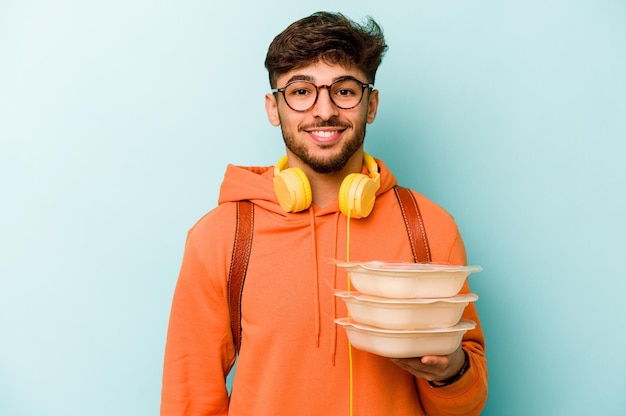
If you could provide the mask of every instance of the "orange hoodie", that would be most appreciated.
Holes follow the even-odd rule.
[[[285,213],[277,203],[272,184],[273,167],[238,167],[229,165],[221,188],[218,206],[200,219],[189,232],[182,265],[173,300],[165,354],[161,415],[311,416],[350,415],[349,347],[344,330],[334,323],[334,319],[348,315],[343,302],[334,296],[335,289],[347,289],[347,277],[344,271],[334,265],[333,260],[345,260],[347,256],[347,219],[340,214],[337,200],[324,208],[314,207],[299,213]],[[352,349],[353,385],[353,414],[370,416],[447,415],[478,415],[487,398],[487,372],[483,334],[474,304],[470,302],[463,317],[475,321],[478,327],[464,335],[463,347],[468,354],[471,366],[461,379],[446,387],[432,389],[424,379],[417,379],[386,358]],[[411,250],[402,217],[392,188],[397,180],[381,161],[377,160],[382,178],[373,211],[367,218],[350,220],[349,260],[412,261]],[[226,285],[234,237],[235,201],[248,199],[256,204],[253,243],[242,298],[242,320],[243,336],[230,399],[224,380],[236,360],[229,319]],[[423,196],[415,193],[427,232],[433,261],[466,265],[464,245],[453,219],[446,211]]]

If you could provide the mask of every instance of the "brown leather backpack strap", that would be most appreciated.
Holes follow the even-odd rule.
[[[394,189],[404,220],[411,246],[414,262],[431,262],[431,255],[426,232],[423,221],[417,202],[411,190],[407,188],[395,185]]]
[[[252,202],[248,201],[236,201],[236,221],[235,234],[227,287],[228,293],[228,304],[231,324],[231,328],[237,354],[240,348],[242,335],[241,320],[241,300],[243,289],[252,243],[254,220],[254,207]]]

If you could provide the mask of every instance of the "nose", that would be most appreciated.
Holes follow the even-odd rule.
[[[327,120],[337,116],[339,112],[337,107],[332,101],[330,97],[330,91],[329,86],[322,86],[318,87],[318,95],[317,100],[313,107],[312,112],[313,115],[322,119]]]

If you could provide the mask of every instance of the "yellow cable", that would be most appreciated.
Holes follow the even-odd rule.
[[[350,342],[348,338],[349,369],[349,415],[352,416],[353,414],[353,370],[352,351],[352,347]],[[346,236],[347,241],[346,244],[346,262],[350,262],[350,209],[348,210],[346,230],[347,231]],[[349,292],[351,289],[350,273],[348,271],[347,276],[347,288]],[[348,315],[349,318],[349,312]]]

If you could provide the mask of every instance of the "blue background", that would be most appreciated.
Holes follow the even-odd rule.
[[[218,189],[227,163],[273,165],[284,151],[279,129],[269,124],[262,104],[269,85],[262,61],[271,39],[292,21],[321,9],[341,11],[358,20],[370,13],[384,28],[390,48],[376,78],[381,100],[377,121],[367,129],[366,150],[387,162],[400,180],[444,206],[456,217],[466,242],[470,263],[482,265],[485,271],[469,277],[486,333],[490,374],[490,396],[484,415],[617,415],[626,413],[624,277],[626,90],[626,3],[618,0],[558,1],[369,1],[152,1],[4,0],[0,8],[0,415],[138,415],[158,414],[162,360],[169,309],[187,229],[217,202]]]

